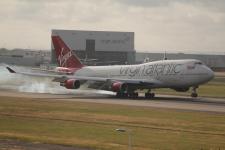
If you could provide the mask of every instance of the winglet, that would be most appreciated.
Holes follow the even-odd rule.
[[[6,67],[9,72],[12,73],[16,73],[14,70],[9,67]]]

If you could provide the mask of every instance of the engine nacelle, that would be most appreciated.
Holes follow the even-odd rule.
[[[111,86],[112,91],[115,92],[122,92],[126,91],[127,87],[127,84],[126,83],[118,82],[114,82]]]
[[[78,80],[73,79],[69,79],[65,81],[63,85],[65,87],[68,89],[76,89],[80,88],[80,81]]]

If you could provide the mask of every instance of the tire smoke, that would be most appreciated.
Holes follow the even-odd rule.
[[[81,88],[76,90],[74,90],[66,89],[65,87],[61,87],[58,82],[52,82],[52,79],[50,78],[39,77],[29,76],[22,75],[9,73],[7,69],[6,68],[7,64],[4,64],[0,63],[0,89],[10,90],[14,90],[20,92],[42,93],[61,94],[79,94],[86,95],[99,94],[112,95],[113,93],[108,91],[96,90],[87,90],[86,86],[81,86]],[[13,69],[22,71],[27,72],[35,72],[30,68],[16,66],[12,66]]]

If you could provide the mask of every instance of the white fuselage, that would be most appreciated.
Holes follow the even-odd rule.
[[[76,72],[75,73],[76,76],[97,77],[107,78],[124,79],[132,79],[139,80],[137,79],[143,80],[156,81],[160,83],[153,86],[153,88],[165,88],[170,87],[168,88],[185,87],[196,86],[207,82],[213,78],[214,74],[212,70],[198,60],[190,59],[185,60],[165,60],[150,62],[142,64],[134,65],[126,65],[104,66],[88,66],[84,67]]]

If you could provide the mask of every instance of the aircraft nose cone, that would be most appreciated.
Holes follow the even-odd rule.
[[[208,70],[208,76],[209,80],[213,79],[214,77],[214,73],[209,67]]]

